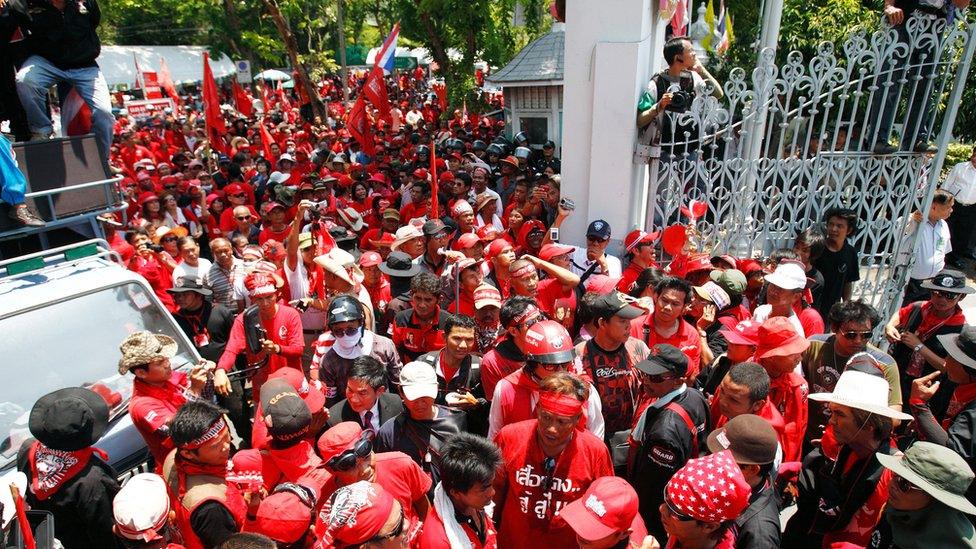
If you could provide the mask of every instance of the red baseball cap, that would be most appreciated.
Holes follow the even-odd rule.
[[[291,491],[285,490],[271,494],[261,501],[256,514],[255,531],[270,538],[275,542],[288,544],[296,542],[305,535],[312,523],[313,511],[297,494]]]
[[[712,271],[714,268],[711,262],[711,258],[706,254],[699,254],[691,257],[685,265],[685,274],[691,273],[695,271],[704,270]]]
[[[576,249],[572,246],[555,243],[551,243],[543,246],[538,254],[540,258],[546,261],[551,261],[552,258],[573,252]]]
[[[377,535],[389,519],[393,506],[394,498],[381,485],[364,481],[359,482],[339,488],[325,505],[318,518],[323,523],[315,529],[324,531],[323,542],[328,546],[333,543],[337,546],[358,545],[363,543]]]
[[[412,175],[416,178],[426,180],[428,177],[428,171],[422,168],[417,168],[419,169],[414,170]]]
[[[369,267],[376,266],[382,263],[384,261],[378,252],[372,251],[366,251],[360,256],[359,261],[359,267]]]
[[[765,358],[777,356],[786,356],[804,352],[810,345],[809,341],[800,335],[787,317],[777,317],[768,318],[758,329],[758,344],[755,354],[755,358]]]
[[[481,240],[490,242],[498,238],[499,234],[498,229],[494,225],[489,223],[483,226],[477,230],[477,235]]]
[[[351,421],[345,421],[337,424],[325,431],[319,438],[317,442],[317,447],[324,463],[326,463],[334,457],[353,447],[357,441],[361,438],[363,432],[361,427],[358,423]]]
[[[599,540],[629,529],[638,513],[639,501],[637,493],[625,479],[609,476],[598,478],[592,482],[582,497],[570,503],[556,513],[575,531],[581,539],[589,541]]]
[[[287,367],[283,367],[268,375],[268,381],[279,378],[287,381],[302,398],[308,407],[311,414],[315,414],[323,409],[325,401],[325,396],[323,392],[309,384],[303,372],[295,368]]]
[[[223,189],[226,195],[244,194],[245,192],[244,188],[239,184],[233,183],[228,185]]]
[[[259,450],[255,449],[245,449],[237,452],[231,457],[231,465],[226,475],[226,480],[236,484],[250,488],[256,491],[264,484],[263,475],[263,458]]]
[[[747,508],[752,490],[746,481],[730,450],[725,450],[701,458],[689,460],[671,479],[665,487],[666,504],[675,508],[679,512],[702,522],[718,523],[737,518]]]
[[[626,251],[630,252],[640,244],[653,244],[657,239],[661,232],[648,233],[640,229],[636,229],[630,232],[625,238],[625,242],[624,243]]]
[[[599,294],[607,294],[616,291],[622,277],[611,277],[607,275],[595,274],[587,278],[585,285],[586,291]]]
[[[735,320],[731,317],[723,317],[720,321],[725,326],[718,331],[726,338],[729,344],[750,345],[758,345],[759,341],[759,328],[761,323],[751,319],[747,319],[730,326],[733,322],[726,324],[725,319]]]
[[[759,262],[753,259],[740,259],[737,263],[737,268],[744,274],[748,276],[751,272],[762,271],[762,267]]]
[[[459,237],[453,246],[453,250],[460,251],[469,248],[477,244],[481,241],[477,235],[473,233],[465,233]]]

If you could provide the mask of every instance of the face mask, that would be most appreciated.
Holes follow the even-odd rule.
[[[359,344],[361,337],[361,333],[357,332],[356,334],[351,335],[347,335],[336,337],[335,346],[344,350],[351,350]]]

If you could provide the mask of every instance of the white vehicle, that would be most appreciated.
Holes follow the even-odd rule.
[[[109,429],[96,445],[108,453],[110,463],[121,473],[144,463],[148,457],[148,451],[142,438],[129,419],[128,405],[132,390],[132,376],[118,375],[119,345],[129,333],[145,330],[173,337],[179,345],[178,354],[171,360],[174,368],[188,367],[199,359],[197,351],[143,277],[127,269],[105,240],[95,239],[0,262],[0,394],[0,470],[13,468],[20,445],[31,436],[27,426],[30,410],[38,398],[57,389],[72,386],[90,387],[107,399],[111,412]]]

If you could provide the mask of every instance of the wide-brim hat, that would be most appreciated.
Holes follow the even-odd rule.
[[[415,276],[423,270],[420,265],[412,262],[409,256],[401,252],[391,252],[387,257],[386,261],[380,264],[379,268],[381,272],[390,276],[406,278]]]
[[[118,364],[118,371],[123,376],[133,367],[147,364],[156,358],[173,358],[178,350],[178,345],[174,339],[168,336],[145,331],[140,331],[129,335],[121,344],[119,348],[122,354]]]
[[[186,277],[182,279],[179,284],[167,289],[168,293],[173,294],[189,292],[195,292],[203,296],[212,296],[212,290],[203,286],[198,279]]]
[[[418,227],[412,224],[408,224],[396,230],[394,241],[390,244],[391,250],[396,250],[403,244],[410,240],[424,237],[424,232]]]
[[[913,419],[913,416],[891,409],[888,404],[889,384],[885,378],[857,371],[848,370],[842,373],[835,386],[833,392],[827,393],[813,393],[809,395],[809,399],[821,402],[833,403],[865,411],[890,418],[908,421]]]
[[[965,324],[959,334],[946,334],[937,336],[938,341],[943,345],[949,355],[958,362],[969,369],[976,370],[976,327]]]
[[[164,236],[172,233],[178,238],[182,238],[188,235],[188,230],[182,226],[178,226],[174,228],[171,228],[167,226],[160,226],[155,232],[153,238],[153,243],[158,245]]]
[[[954,293],[959,294],[973,294],[976,290],[966,285],[966,277],[964,273],[954,270],[944,269],[935,276],[922,282],[919,286],[924,289]]]
[[[341,219],[349,226],[352,231],[357,232],[361,231],[365,224],[360,213],[353,208],[349,207],[337,209],[337,212]]]
[[[29,415],[29,429],[32,435],[45,446],[53,450],[72,451],[80,450],[92,446],[107,430],[109,419],[109,407],[103,398],[89,389],[78,387],[67,387],[42,396],[34,405]]]
[[[351,286],[355,286],[355,283],[343,264],[334,257],[328,254],[315,257],[313,261],[324,269],[346,282]]]
[[[877,459],[883,466],[911,483],[938,501],[952,508],[971,515],[976,515],[976,506],[966,498],[965,494],[973,478],[973,472],[963,458],[950,449],[928,442],[921,441],[913,443],[902,455],[895,456],[876,452]],[[920,475],[919,470],[927,471],[928,476]]]

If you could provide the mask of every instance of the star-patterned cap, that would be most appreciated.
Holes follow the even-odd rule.
[[[701,522],[716,523],[735,519],[748,505],[751,490],[729,449],[697,459],[689,460],[671,479],[666,486],[665,494],[670,505],[679,512]]]

